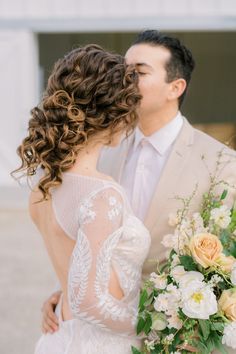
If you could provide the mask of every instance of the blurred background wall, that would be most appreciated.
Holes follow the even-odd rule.
[[[235,0],[88,0],[0,0],[0,101],[1,105],[0,128],[0,313],[2,314],[0,324],[0,354],[29,354],[33,352],[33,346],[40,332],[40,309],[42,302],[52,290],[55,284],[55,279],[40,237],[30,221],[26,211],[27,203],[27,190],[24,185],[21,189],[8,175],[19,163],[15,151],[17,146],[25,135],[30,110],[39,100],[45,86],[48,75],[55,60],[76,46],[88,43],[98,43],[108,49],[124,54],[137,32],[150,27],[176,35],[192,50],[197,64],[192,80],[191,86],[182,110],[191,123],[222,141],[235,146],[236,124],[236,4]]]

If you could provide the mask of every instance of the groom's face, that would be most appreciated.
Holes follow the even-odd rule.
[[[127,63],[135,65],[139,75],[139,86],[142,97],[143,97],[141,103],[139,110],[140,118],[147,116],[154,115],[161,111],[164,111],[168,103],[168,100],[172,84],[167,82],[167,73],[165,67],[166,64],[169,60],[171,55],[168,49],[164,48],[164,47],[147,44],[138,44],[130,47],[125,56]]]

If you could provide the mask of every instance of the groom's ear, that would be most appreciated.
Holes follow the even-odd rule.
[[[187,85],[185,80],[181,78],[175,80],[170,83],[170,89],[169,94],[168,96],[169,100],[173,100],[177,99],[182,95],[185,90]]]

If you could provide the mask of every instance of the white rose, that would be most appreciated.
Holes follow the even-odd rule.
[[[200,281],[200,282],[204,280],[204,275],[203,277],[202,273],[195,271],[187,271],[179,280],[179,284],[180,288],[184,288],[187,287],[190,282],[195,281]]]
[[[171,273],[171,275],[178,284],[180,280],[186,273],[187,273],[184,268],[183,266],[179,265],[175,267],[171,270],[170,275]]]
[[[154,283],[154,287],[157,289],[162,289],[162,290],[166,288],[167,284],[167,276],[164,274],[159,275],[153,272],[150,276],[150,280]]]
[[[218,208],[216,208],[211,211],[210,220],[214,221],[215,223],[215,224],[224,229],[227,228],[231,221],[231,212],[229,208],[225,205],[223,205]]]
[[[218,309],[216,297],[212,290],[202,282],[198,280],[193,281],[189,282],[187,287],[182,288],[182,295],[183,305],[182,310],[185,315],[191,318],[202,319],[209,319],[209,316],[216,313]]]
[[[222,343],[234,349],[236,349],[236,321],[233,322],[225,326],[223,334]]]
[[[236,262],[233,266],[230,279],[231,279],[232,284],[235,285],[236,285]]]

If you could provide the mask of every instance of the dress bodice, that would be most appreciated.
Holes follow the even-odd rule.
[[[68,236],[75,240],[75,244],[71,258],[68,277],[68,296],[69,304],[73,317],[92,323],[101,328],[126,335],[134,335],[141,278],[141,274],[143,263],[148,253],[150,245],[150,236],[148,231],[140,220],[136,218],[131,209],[125,193],[122,187],[114,181],[110,180],[69,173],[64,173],[62,186],[54,189],[52,193],[53,210],[57,221],[60,226]],[[118,280],[119,285],[123,292],[123,297],[119,300],[111,295],[109,289],[110,279],[115,275]]]

